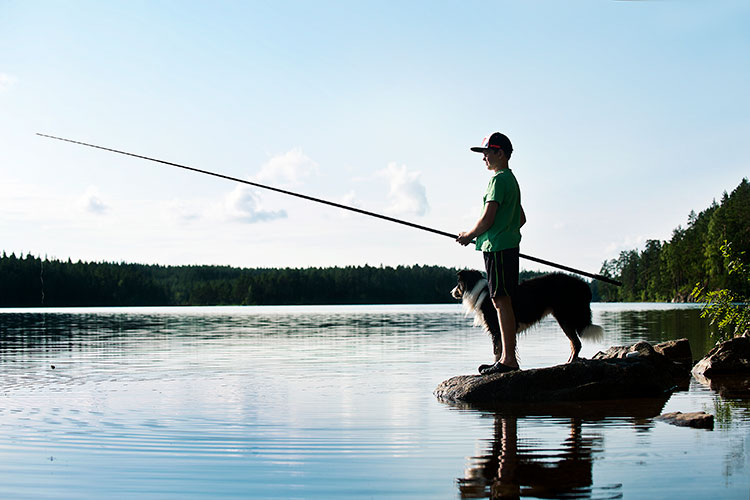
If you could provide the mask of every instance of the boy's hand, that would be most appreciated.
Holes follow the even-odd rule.
[[[468,232],[461,232],[456,239],[456,241],[460,244],[464,246],[468,245],[472,240],[473,239]]]

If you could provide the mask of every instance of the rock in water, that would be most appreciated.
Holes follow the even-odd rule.
[[[694,366],[692,371],[694,375],[701,376],[709,378],[716,375],[739,374],[750,375],[750,337],[737,337],[721,343],[715,347],[702,359]]]
[[[689,374],[645,342],[640,342],[631,347],[613,348],[605,353],[598,353],[592,360],[582,359],[575,362],[551,367],[487,375],[472,375],[456,376],[441,383],[434,392],[439,399],[452,402],[461,402],[484,406],[504,402],[545,402],[613,399],[662,396],[671,392],[677,387],[677,380]],[[628,357],[627,353],[638,353]]]
[[[683,338],[676,340],[668,341],[652,346],[647,342],[643,341],[637,343],[629,347],[623,346],[614,346],[610,348],[605,352],[600,352],[594,355],[593,359],[623,358],[630,357],[634,355],[642,355],[646,356],[650,355],[654,352],[661,354],[668,359],[688,370],[692,365],[692,353],[688,339]]]
[[[663,355],[672,361],[680,365],[689,371],[693,364],[692,352],[687,338],[681,338],[683,339],[674,340],[661,343],[654,346],[655,351]]]
[[[677,412],[666,413],[656,417],[656,420],[660,420],[673,425],[707,429],[713,429],[714,425],[714,416],[701,411],[697,412],[685,413]]]

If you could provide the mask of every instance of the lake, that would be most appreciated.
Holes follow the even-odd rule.
[[[470,374],[493,356],[489,339],[453,304],[394,306],[148,308],[0,310],[2,390],[0,402],[0,499],[257,498],[309,499],[364,498],[748,498],[750,491],[750,400],[747,395],[722,396],[692,379],[690,387],[667,398],[579,404],[567,408],[521,407],[499,413],[456,407],[438,401],[431,393],[440,382],[455,375]],[[584,343],[581,356],[588,357],[611,346],[688,337],[696,359],[715,343],[695,306],[660,304],[593,304],[594,321],[606,331],[602,340]],[[570,353],[568,341],[553,319],[518,337],[522,369],[564,363]],[[678,427],[653,420],[660,412],[704,410],[716,416],[714,431]]]

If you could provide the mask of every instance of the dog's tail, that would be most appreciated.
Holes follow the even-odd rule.
[[[595,341],[599,341],[603,339],[604,335],[604,331],[602,327],[594,324],[590,324],[582,330],[579,334],[580,338]]]

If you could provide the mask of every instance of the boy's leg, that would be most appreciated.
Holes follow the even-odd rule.
[[[512,299],[508,295],[499,297],[493,297],[493,303],[498,312],[501,333],[502,347],[502,355],[498,361],[504,365],[513,368],[518,368],[518,363],[516,359],[516,322],[514,312],[512,306]]]
[[[519,250],[517,248],[484,254],[488,280],[492,300],[498,315],[501,333],[500,339],[501,345],[496,347],[495,352],[500,352],[501,356],[496,356],[496,368],[503,369],[497,366],[499,362],[507,368],[518,369],[518,363],[516,357],[516,321],[512,305],[512,297],[517,289],[519,270]]]

